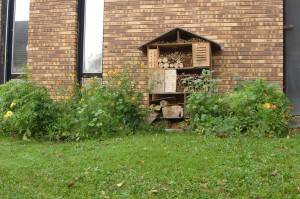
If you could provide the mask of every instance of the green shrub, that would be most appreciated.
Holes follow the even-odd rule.
[[[80,86],[75,83],[72,85],[65,86],[60,89],[58,94],[58,98],[55,102],[55,106],[57,111],[56,114],[55,121],[48,133],[48,138],[51,140],[56,140],[54,141],[63,140],[75,140],[77,137],[76,126],[77,114],[77,110],[78,104],[80,97],[78,90],[79,92]]]
[[[290,104],[287,98],[283,92],[281,92],[277,84],[273,83],[267,84],[264,80],[260,78],[255,81],[247,82],[236,88],[234,92],[224,96],[224,102],[228,107],[226,114],[234,115],[240,119],[239,127],[241,131],[247,133],[248,135],[265,136],[269,137],[272,136],[280,137],[285,136],[288,132],[288,124],[291,117],[290,114]]]
[[[31,137],[43,137],[46,133],[53,123],[55,115],[55,108],[53,102],[48,93],[45,89],[32,82],[25,80],[17,81],[11,81],[3,85],[0,85],[0,112],[2,119],[0,123],[1,131],[5,133],[10,133],[24,138]]]
[[[138,81],[132,81],[129,75],[133,73],[137,68],[136,66],[129,66],[118,72],[109,70],[106,85],[101,85],[96,78],[93,78],[88,81],[87,85],[81,87],[81,93],[82,97],[77,110],[77,124],[78,130],[77,139],[89,137],[105,137],[134,131],[140,128],[143,123],[142,119],[144,115],[143,111],[140,107],[143,97],[142,93],[137,91]]]
[[[190,114],[190,122],[192,127],[199,133],[206,135],[214,134],[220,136],[234,136],[242,134],[260,137],[270,137],[274,136],[279,137],[285,136],[288,132],[288,123],[290,118],[289,109],[289,102],[284,93],[279,91],[278,85],[274,84],[268,84],[262,79],[257,79],[259,80],[243,82],[231,93],[221,94],[204,91],[194,92],[189,96],[187,109]]]

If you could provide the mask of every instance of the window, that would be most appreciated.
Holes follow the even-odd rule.
[[[79,28],[80,26],[79,33],[79,47],[78,51],[79,53],[78,57],[79,69],[79,78],[86,77],[98,76],[100,79],[102,76],[102,57],[103,35],[103,20],[104,4],[104,0],[81,0],[79,6]]]
[[[12,38],[11,69],[11,74],[20,74],[24,73],[22,67],[27,64],[27,60],[28,38],[28,28],[29,14],[29,10],[30,0],[15,0],[14,11],[14,16],[12,30]]]
[[[2,42],[1,43],[5,45],[1,49],[1,58],[3,55],[4,59],[1,65],[1,69],[4,73],[1,83],[11,79],[18,78],[19,75],[24,73],[23,68],[27,63],[28,36],[28,28],[29,14],[30,0],[2,0],[2,16],[1,18],[3,22],[1,27],[2,31],[1,38]]]

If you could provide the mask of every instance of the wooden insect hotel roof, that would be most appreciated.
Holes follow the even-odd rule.
[[[199,41],[205,42],[209,42],[211,44],[212,52],[221,50],[221,46],[219,44],[204,37],[190,32],[181,28],[175,28],[163,34],[144,44],[137,49],[142,50],[145,54],[147,50],[147,46],[155,44],[161,44],[161,42],[168,43],[185,43],[190,41],[191,43],[195,41],[196,38]]]

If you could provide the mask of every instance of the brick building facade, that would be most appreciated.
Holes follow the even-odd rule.
[[[213,67],[216,77],[222,78],[222,86],[225,91],[229,90],[235,83],[233,77],[240,76],[246,79],[255,79],[259,77],[265,77],[267,81],[276,81],[283,89],[284,83],[284,0],[150,0],[145,1],[135,0],[104,0],[103,49],[103,78],[105,82],[106,72],[114,67],[122,67],[127,61],[143,62],[147,63],[147,55],[138,50],[138,47],[156,37],[174,28],[179,27],[205,37],[216,42],[221,45],[222,50],[213,56]],[[79,66],[78,61],[78,21],[79,17],[78,12],[79,0],[31,0],[28,33],[28,59],[29,71],[32,75],[32,78],[51,89],[55,88],[59,84],[67,84],[73,81]],[[147,86],[147,67],[138,70],[134,78],[140,82],[140,88],[144,90]]]

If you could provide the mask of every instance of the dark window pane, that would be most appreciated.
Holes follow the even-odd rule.
[[[27,63],[27,59],[28,37],[28,28],[29,14],[29,10],[30,0],[15,0],[15,6],[13,30],[13,39],[12,60],[11,73],[14,74],[18,74],[23,72],[22,70],[22,66],[23,66]]]

